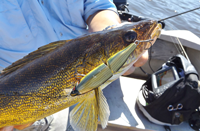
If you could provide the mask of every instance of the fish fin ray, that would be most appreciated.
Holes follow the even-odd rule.
[[[96,95],[94,90],[92,94],[91,94],[85,99],[79,102],[70,113],[70,123],[74,130],[79,131],[95,131],[97,130],[98,118],[98,109]]]
[[[37,50],[30,53],[21,59],[20,59],[17,61],[13,63],[9,66],[4,69],[0,74],[0,78],[11,73],[27,64],[28,63],[47,54],[56,49],[59,47],[60,47],[66,43],[67,42],[72,40],[62,40],[64,41],[59,41],[53,42],[38,48]]]
[[[103,94],[103,92],[99,86],[98,91],[98,96],[97,94],[98,98],[97,97],[99,104],[98,103],[99,108],[99,116],[101,123],[103,129],[105,129],[108,123],[108,121],[110,114],[109,106],[105,97]]]

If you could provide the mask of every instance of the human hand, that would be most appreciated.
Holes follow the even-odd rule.
[[[128,70],[122,75],[126,76],[124,75],[129,75],[134,72],[136,67],[140,67],[144,65],[148,60],[148,50],[134,63],[135,64],[128,69],[130,70]]]
[[[132,65],[134,66],[132,66],[123,74],[124,76],[129,75],[134,72],[136,67],[140,67],[144,65],[148,60],[148,50],[146,50],[144,54]],[[124,22],[122,23],[117,25],[109,26],[106,28],[106,30],[109,29],[120,27],[127,24],[131,24],[133,22]]]
[[[14,127],[15,126],[9,126],[1,128],[0,127],[0,131],[13,131]]]
[[[1,128],[0,127],[0,131],[13,131],[14,128],[20,130],[22,130],[32,125],[34,123],[27,123],[29,124],[19,125],[13,126],[9,126]]]

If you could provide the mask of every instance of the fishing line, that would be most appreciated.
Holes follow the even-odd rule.
[[[179,45],[177,43],[176,45],[174,39],[172,39],[171,35],[170,37],[171,39],[173,44],[174,44],[175,47],[179,54],[181,54],[181,52],[179,48]]]
[[[152,67],[150,61],[151,63],[151,56],[152,58],[151,54],[153,46],[153,43],[152,45],[151,41],[149,41],[151,45],[152,46],[148,49],[150,50],[146,49],[144,50],[148,50],[149,57],[148,64],[152,72],[154,72],[153,68]],[[150,74],[145,71],[144,71],[142,67],[139,67],[141,71],[149,77],[152,75]],[[150,40],[151,40],[151,36],[149,34]]]
[[[172,38],[173,37],[169,37],[172,39],[174,45],[178,52],[186,57],[190,63],[191,63],[187,54],[185,50],[178,37],[176,37],[176,38],[178,42],[176,45],[174,41]],[[192,9],[178,14],[168,17],[158,20],[158,22],[162,23],[163,21],[177,16],[187,13],[200,9],[200,7],[199,7]],[[149,58],[148,62],[150,69],[154,72],[152,68],[150,63],[152,55],[151,57],[151,53],[152,47],[151,45],[149,52]],[[151,74],[149,74],[142,69],[142,67],[140,67],[141,70],[144,74],[149,75]],[[164,23],[161,25],[166,25]]]
[[[171,40],[172,40],[174,45],[177,49],[178,52],[186,57],[190,63],[191,63],[191,62],[182,44],[179,38],[177,37],[175,37],[176,42],[177,40],[177,45],[173,38],[174,37],[170,36]],[[170,25],[169,26],[171,30],[174,30]],[[178,45],[178,49],[177,47]]]
[[[180,45],[178,43],[177,45],[175,41],[172,37],[171,35],[170,38],[172,41],[172,42],[174,45],[179,54],[183,54],[182,53],[180,49]],[[176,30],[173,28],[169,25],[168,25],[171,30]]]
[[[185,56],[188,60],[190,62],[191,64],[191,62],[182,44],[180,41],[181,40],[177,37],[176,36],[177,43],[178,41],[179,48],[181,52],[181,54]],[[171,38],[172,40],[172,37]],[[175,43],[174,42],[174,44],[175,44]]]
[[[176,41],[175,43],[173,39],[171,38],[173,37],[170,37],[173,42],[173,44],[174,44],[177,49],[178,52],[186,57],[190,63],[191,63],[191,62],[182,44],[181,43],[179,38],[177,37],[175,37],[177,41],[177,45],[176,43],[175,45]],[[174,17],[187,13],[200,9],[200,7],[198,7],[193,9],[177,14],[166,18],[164,18],[157,21],[160,22]],[[172,29],[172,28],[170,25],[169,27]],[[178,45],[178,49],[177,47]]]
[[[180,47],[180,48],[183,52],[184,55],[188,60],[190,64],[191,62],[182,44],[181,43],[179,38],[177,36],[176,38],[179,43]]]
[[[151,47],[149,51],[149,59],[148,63],[150,68],[153,73],[154,71],[152,67],[151,66],[151,62],[150,64],[151,59],[152,55],[151,57],[152,54],[151,54],[153,46],[151,42],[150,42],[152,46]]]
[[[158,22],[160,22],[174,17],[187,13],[192,12],[192,11],[200,9],[200,7],[196,8],[194,8],[194,9],[183,12],[169,17],[158,20]]]

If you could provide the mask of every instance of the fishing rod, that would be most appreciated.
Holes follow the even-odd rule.
[[[162,24],[162,30],[165,26],[164,20],[166,20],[180,15],[191,12],[195,10],[196,10],[200,9],[200,7],[198,7],[193,9],[177,14],[166,18],[165,18],[158,20],[159,21],[157,22]],[[176,39],[178,43],[179,47],[176,49],[181,52],[180,53],[186,57],[190,63],[191,63],[189,58],[185,50],[178,37],[176,37]],[[175,43],[176,42],[173,42],[175,46],[176,47],[177,47]]]
[[[132,22],[136,22],[147,19],[147,18],[139,16],[135,16],[135,15],[124,12],[123,12],[125,9],[125,7],[128,8],[126,7],[129,5],[125,4],[123,4],[119,7],[124,7],[123,9],[121,8],[118,9],[119,15],[121,19],[122,20]],[[164,29],[165,25],[164,20],[166,20],[180,15],[191,12],[195,10],[200,9],[200,7],[196,8],[180,13],[169,17],[168,17],[158,20],[158,22],[162,24],[162,29]],[[176,37],[176,38],[178,42],[179,47],[178,48],[175,44],[175,42],[173,42],[175,46],[178,49],[176,50],[180,49],[178,50],[182,52],[179,52],[184,55],[188,60],[190,62],[189,58],[180,41],[179,38]],[[146,73],[140,66],[140,68],[142,71],[143,72],[147,75],[151,75],[148,73]],[[149,65],[150,69],[154,72],[152,68],[151,69],[150,61],[149,59]],[[149,57],[150,57],[151,60],[151,52]],[[128,5],[127,6],[122,6],[123,5]],[[128,12],[130,11],[128,10],[127,10]],[[151,48],[150,49],[151,51]]]
[[[180,15],[191,12],[195,10],[196,10],[200,9],[200,7],[199,7],[197,8],[196,8],[183,12],[169,17],[158,20],[159,21],[157,22],[162,24],[162,28],[166,27],[165,26],[164,20],[166,20]],[[178,49],[176,50],[180,51],[181,54],[185,56],[190,63],[191,63],[191,62],[185,50],[178,37],[176,37],[176,39],[178,43],[179,47],[177,47]],[[150,65],[150,61],[149,60],[149,65],[151,70],[154,72]],[[176,46],[175,42],[173,42],[175,46],[176,48]],[[142,69],[141,70],[144,72]],[[199,84],[200,86],[200,81]]]
[[[160,22],[163,26],[164,28],[165,24],[163,21],[177,16],[187,13],[191,12],[195,10],[200,9],[200,7],[196,8],[194,8],[194,9],[183,12],[169,17],[162,19],[158,20],[158,22]],[[176,37],[177,41],[179,44],[179,48],[181,52],[181,54],[182,54],[187,58],[190,63],[191,63],[189,58],[184,48],[183,47],[183,46],[180,41],[179,38]],[[175,43],[174,44],[175,46]]]
[[[200,7],[187,11],[174,15],[163,19],[158,20],[158,22],[164,21],[164,20],[172,18],[186,13],[191,12],[195,10],[200,9]]]

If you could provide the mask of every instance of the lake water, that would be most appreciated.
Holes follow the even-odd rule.
[[[192,9],[200,7],[200,0],[127,0],[129,4],[128,9],[129,7],[130,12],[134,14],[134,15],[147,17],[150,18],[162,19],[167,17],[181,13]],[[165,20],[166,27],[164,28],[167,30],[188,30],[192,32],[198,36],[199,38],[200,36],[200,9],[193,11],[192,12],[177,16],[178,17],[171,18],[167,20]]]

